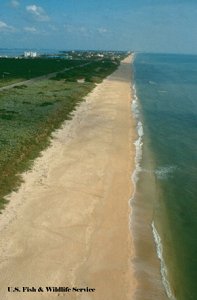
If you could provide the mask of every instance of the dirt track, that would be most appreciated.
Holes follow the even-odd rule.
[[[78,67],[80,67],[90,64],[90,62],[88,63],[82,64],[75,67],[67,68],[64,69],[64,70],[51,73],[37,77],[27,80],[16,83],[11,84],[3,87],[0,87],[0,91],[7,90],[14,87],[18,86],[27,85],[33,84],[33,83],[48,79],[55,77],[58,74],[65,73],[65,72],[75,68]]]

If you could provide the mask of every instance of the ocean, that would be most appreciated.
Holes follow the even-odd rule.
[[[133,209],[131,226],[134,234],[134,242],[136,250],[136,256],[133,263],[139,283],[135,298],[146,300],[157,299],[196,300],[197,296],[197,166],[197,56],[193,55],[158,54],[144,54],[140,53],[135,55],[133,66],[133,87],[134,99],[132,105],[132,109],[136,119],[138,137],[135,143],[136,149],[136,156],[135,160],[136,168],[132,178],[135,185],[135,191],[130,203]]]

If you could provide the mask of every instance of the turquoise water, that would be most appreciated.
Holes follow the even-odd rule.
[[[148,224],[144,224],[143,233],[146,225],[152,228],[152,234],[159,259],[161,276],[168,298],[180,300],[197,300],[197,184],[196,180],[197,170],[197,56],[191,55],[137,54],[134,63],[134,89],[136,93],[133,105],[133,110],[137,118],[140,140],[137,146],[137,169],[134,180],[136,181],[136,193],[134,197],[134,205],[138,205],[136,212],[140,222],[140,212],[146,205],[146,210],[143,215],[147,217]],[[150,258],[143,258],[144,262],[149,260],[150,268]],[[138,231],[142,233],[142,228],[138,226]]]

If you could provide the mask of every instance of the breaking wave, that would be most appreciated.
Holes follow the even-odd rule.
[[[161,269],[161,271],[162,281],[166,291],[167,295],[168,296],[170,300],[176,300],[176,299],[173,294],[171,289],[170,284],[168,280],[168,271],[164,260],[163,253],[163,247],[162,243],[161,238],[155,226],[154,221],[153,221],[151,225],[155,243],[156,245],[157,255],[160,261]]]

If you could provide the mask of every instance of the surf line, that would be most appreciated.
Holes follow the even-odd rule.
[[[133,172],[131,176],[131,178],[133,186],[133,192],[131,198],[129,199],[129,203],[130,207],[132,207],[132,203],[135,198],[137,186],[137,183],[139,179],[139,174],[142,170],[143,171],[141,166],[140,164],[142,159],[143,151],[143,136],[144,134],[143,125],[140,119],[139,101],[137,96],[137,92],[135,83],[135,81],[131,87],[132,95],[133,95],[131,101],[131,110],[134,117],[136,121],[136,124],[137,138],[134,143],[135,147],[135,167]],[[152,221],[151,227],[156,249],[158,259],[160,260],[160,270],[162,283],[164,287],[165,291],[167,295],[170,300],[176,300],[171,288],[170,283],[168,279],[168,272],[167,267],[164,260],[163,253],[163,247],[162,243],[161,238],[155,226],[154,221]],[[132,228],[132,212],[130,215],[129,221],[129,225],[130,231]],[[136,55],[135,53],[133,56],[133,64],[135,59]],[[134,77],[133,80],[134,82]]]
[[[154,221],[153,221],[151,225],[152,226],[152,230],[156,247],[157,255],[160,261],[160,270],[163,284],[168,297],[171,300],[176,300],[175,296],[174,296],[170,286],[170,283],[168,279],[168,272],[163,255],[163,247],[162,243],[161,238],[155,226]]]

